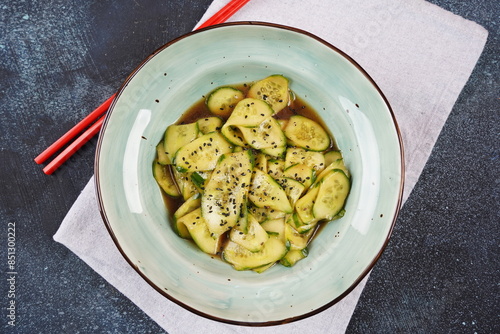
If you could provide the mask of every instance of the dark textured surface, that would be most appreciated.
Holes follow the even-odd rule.
[[[212,1],[208,0],[62,1],[0,1],[0,137],[1,202],[0,213],[2,225],[0,252],[1,279],[0,292],[1,313],[0,332],[15,333],[163,333],[161,328],[65,247],[53,241],[52,237],[67,212],[92,174],[96,139],[92,140],[52,176],[45,176],[32,160],[36,155],[115,91],[129,72],[145,57],[167,41],[191,30]],[[499,333],[499,254],[498,250],[499,202],[499,53],[498,15],[500,7],[497,1],[432,0],[437,4],[454,13],[479,23],[490,32],[486,48],[447,121],[418,183],[402,211],[389,246],[371,275],[348,329],[348,333]],[[7,226],[10,222],[16,225],[17,280],[16,285],[16,326],[13,330],[7,323]]]

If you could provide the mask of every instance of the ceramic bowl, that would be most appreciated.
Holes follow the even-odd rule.
[[[119,250],[134,269],[161,294],[196,314],[224,322],[243,325],[273,325],[305,318],[326,309],[346,296],[372,268],[388,242],[401,202],[404,171],[401,138],[390,106],[380,90],[364,70],[349,57],[335,47],[307,32],[284,26],[255,22],[239,22],[219,25],[185,35],[165,45],[150,56],[126,79],[109,111],[99,138],[95,168],[98,201],[105,224]],[[152,176],[151,164],[155,156],[155,146],[162,138],[165,128],[204,95],[220,85],[248,82],[278,73],[290,78],[290,88],[317,111],[333,134],[352,175],[352,189],[346,205],[344,218],[326,224],[309,247],[309,256],[292,268],[276,266],[261,274],[250,271],[236,271],[227,263],[203,253],[189,241],[179,238],[174,232],[159,188]]]

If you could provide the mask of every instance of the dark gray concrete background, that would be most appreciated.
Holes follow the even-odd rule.
[[[0,213],[2,228],[0,235],[0,332],[11,333],[163,333],[162,329],[138,308],[66,248],[51,239],[63,218],[93,173],[93,164],[96,141],[95,137],[52,176],[45,176],[32,159],[116,90],[129,72],[154,50],[168,41],[191,30],[212,0],[133,1],[25,0],[2,0],[0,4],[0,145],[1,200]],[[483,0],[431,0],[435,4],[482,25],[490,32],[484,52],[445,125],[419,181],[403,209],[388,247],[373,271],[348,328],[348,333],[500,333],[499,306],[499,134],[500,89],[499,80],[499,2]],[[7,226],[10,222],[16,224],[17,280],[16,285],[17,327],[7,326]]]

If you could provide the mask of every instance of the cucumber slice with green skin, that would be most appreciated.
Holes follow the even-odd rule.
[[[192,239],[191,235],[182,220],[177,220],[179,221],[175,221],[173,226],[174,228],[174,230],[179,237],[186,239]]]
[[[268,240],[264,244],[263,248],[258,252],[252,252],[232,241],[228,241],[222,252],[222,258],[233,266],[237,270],[247,270],[260,267],[272,263],[279,261],[286,253],[287,249],[284,243],[276,237],[270,236]]]
[[[272,108],[266,103],[260,100],[251,98],[245,98],[238,103],[223,127],[231,126],[254,127],[259,125],[267,118],[273,114]]]
[[[192,141],[198,137],[199,130],[197,122],[192,123],[177,125],[172,125],[168,126],[165,132],[164,137],[164,149],[166,154],[172,163],[173,163],[175,155],[179,149]]]
[[[249,232],[248,231],[249,221],[249,213],[247,209],[243,207],[240,213],[239,217],[235,226],[233,229],[237,229],[242,232],[245,233]],[[246,196],[244,200],[242,201],[246,203],[247,201]]]
[[[171,164],[170,158],[168,156],[165,151],[163,141],[162,141],[156,146],[157,156],[157,160],[159,164],[164,165]]]
[[[206,118],[202,118],[197,121],[200,133],[205,134],[216,131],[220,131],[222,127],[223,123],[223,121],[218,117],[208,117]]]
[[[295,206],[296,201],[301,197],[306,188],[302,183],[291,178],[283,177],[284,178],[279,178],[275,179],[277,183],[281,186],[287,195],[287,196],[292,207]]]
[[[218,88],[211,93],[206,100],[206,104],[210,112],[220,116],[227,116],[231,114],[238,102],[242,100],[244,96],[243,92],[235,88],[226,86]]]
[[[312,151],[323,151],[329,148],[331,144],[331,140],[328,134],[320,124],[306,117],[299,115],[294,115],[290,117],[284,132],[286,137],[296,146]]]
[[[200,249],[204,252],[210,254],[215,254],[219,252],[221,247],[221,236],[210,232],[206,223],[204,219],[201,214],[201,207],[183,216],[178,220],[185,225],[191,236],[193,240]]]
[[[292,147],[287,149],[285,160],[285,169],[296,164],[304,164],[314,169],[318,173],[322,171],[325,167],[325,158],[323,154],[319,152],[308,151],[304,149],[296,147]]]
[[[258,81],[252,85],[247,95],[248,96],[253,98],[260,99],[270,104],[275,113],[277,113],[286,107],[289,101],[289,83],[288,79],[281,75],[273,75]]]
[[[329,166],[332,163],[339,159],[341,159],[343,158],[341,152],[339,151],[329,151],[325,153],[324,152],[325,162],[325,166]]]
[[[343,159],[338,159],[333,162],[326,166],[326,167],[317,177],[315,182],[320,182],[321,179],[331,171],[335,169],[339,169],[343,171],[345,175],[349,178],[350,176],[349,171],[345,165]]]
[[[174,214],[174,229],[177,234],[182,238],[191,239],[191,235],[188,230],[184,223],[179,219],[199,208],[201,203],[201,198],[200,194],[195,194],[187,200],[178,208]]]
[[[309,231],[317,226],[318,221],[314,220],[313,221],[308,223],[304,223],[296,212],[293,213],[293,214],[289,216],[286,222],[286,223],[291,225],[297,232],[301,234],[309,232]]]
[[[250,151],[241,151],[243,152],[225,154],[221,156],[211,176],[210,180],[206,183],[204,192],[202,196],[201,204],[202,214],[206,221],[210,231],[215,234],[220,235],[231,228],[234,227],[240,218],[245,215],[247,203],[248,189],[250,188],[253,165],[253,158]]]
[[[279,148],[286,146],[286,139],[284,134],[276,120],[272,117],[268,117],[261,122],[258,126],[254,127],[244,127],[240,126],[239,128],[246,142],[253,148],[258,150],[263,149],[271,148],[275,149]]]
[[[273,235],[277,237],[284,242],[285,242],[285,236],[284,232],[285,226],[285,217],[282,218],[265,220],[267,221],[261,223],[262,228],[270,235]]]
[[[273,112],[270,106],[264,102],[256,99],[247,98],[239,102],[224,125],[222,127],[221,132],[229,142],[235,145],[245,147],[250,147],[243,135],[241,129],[243,127],[255,127],[261,124],[267,117],[271,116]]]
[[[255,168],[252,184],[249,193],[249,199],[256,207],[264,207],[287,213],[291,213],[293,209],[289,201],[285,192],[282,188],[270,175],[266,174]]]
[[[199,192],[194,184],[191,179],[191,174],[189,173],[183,172],[179,172],[176,168],[172,168],[172,174],[180,193],[184,200],[186,200],[196,194],[199,194]]]
[[[211,175],[211,171],[201,171],[199,172],[194,172],[190,174],[191,180],[192,181],[194,185],[200,193],[203,193],[205,188],[205,184],[210,177]]]
[[[281,146],[269,148],[262,148],[261,152],[273,157],[280,159],[280,158],[284,157],[287,148],[285,144],[285,146]]]
[[[266,207],[264,207],[260,208],[253,205],[248,206],[248,210],[257,220],[260,223],[270,219],[275,219],[282,218],[286,216],[285,212]]]
[[[218,132],[212,132],[202,136],[192,141],[178,150],[175,156],[174,162],[178,170],[186,172],[204,171],[213,170],[215,167],[219,157],[226,153],[232,152],[233,148],[231,144],[225,140],[225,138]]]
[[[153,171],[153,175],[156,181],[163,191],[168,195],[172,197],[179,197],[181,194],[172,175],[170,171],[170,167],[167,165],[163,165],[159,163],[155,160],[152,165]]]
[[[313,208],[319,191],[319,187],[313,187],[308,189],[307,193],[298,200],[295,205],[295,210],[297,214],[300,219],[305,225],[313,223],[317,220],[313,213]]]
[[[246,142],[242,133],[238,127],[230,125],[226,126],[224,125],[221,130],[222,135],[226,138],[227,141],[234,145],[238,148],[243,147],[248,148],[250,147],[247,142]]]
[[[307,248],[305,248],[301,250],[292,250],[288,251],[286,255],[280,260],[280,264],[281,264],[286,267],[292,267],[299,261],[307,257],[308,256],[308,252]]]
[[[286,241],[289,246],[289,250],[301,250],[306,248],[312,237],[314,235],[315,229],[312,229],[305,233],[300,233],[296,230],[289,224],[285,224],[285,237]]]
[[[313,214],[316,219],[321,220],[325,219],[328,220],[332,220],[343,209],[345,202],[350,190],[350,180],[341,169],[334,169],[321,179],[319,186],[319,190],[313,208]]]
[[[282,174],[282,177],[285,177],[293,179],[303,184],[306,189],[311,186],[315,179],[315,173],[314,169],[304,164],[295,164],[285,169]]]
[[[248,225],[247,232],[242,231],[237,227],[232,229],[229,234],[229,239],[234,242],[245,248],[251,252],[256,252],[261,251],[269,237],[267,233],[261,225],[257,221],[252,215],[248,215]]]

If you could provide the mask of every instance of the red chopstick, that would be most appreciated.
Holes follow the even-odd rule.
[[[116,94],[114,94],[101,105],[45,150],[34,159],[37,164],[45,162],[49,157],[53,155],[68,143],[84,129],[91,125],[88,129],[84,132],[55,158],[43,170],[45,174],[50,175],[89,140],[99,132],[105,117],[103,116],[93,123],[97,118],[105,113],[115,98]],[[224,22],[251,0],[232,0],[220,10],[197,28],[196,30],[212,25]]]
[[[233,0],[225,6],[214,15],[198,27],[195,29],[197,30],[205,27],[224,22],[228,19],[248,2],[251,0],[245,0],[235,1]]]
[[[80,136],[73,142],[68,146],[53,160],[43,168],[43,172],[48,175],[50,175],[70,157],[77,151],[87,142],[94,136],[98,133],[100,129],[105,118],[105,114],[93,124]]]
[[[38,165],[44,162],[51,156],[69,142],[70,140],[95,121],[96,119],[107,111],[114,98],[117,95],[115,94],[109,98],[101,105],[77,124],[70,130],[35,158],[34,160]]]

